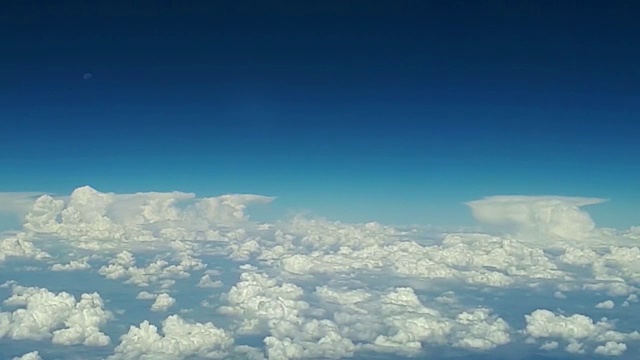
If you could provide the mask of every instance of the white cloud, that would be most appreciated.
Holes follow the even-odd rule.
[[[11,257],[39,259],[43,259],[51,256],[35,246],[28,238],[25,233],[17,233],[17,234],[4,237],[0,241],[0,263]]]
[[[237,194],[197,199],[194,194],[177,192],[169,193],[148,193],[126,194],[103,193],[85,185],[74,190],[67,201],[47,195],[40,196],[25,217],[25,229],[35,235],[42,234],[55,235],[72,241],[75,246],[90,249],[121,248],[132,242],[142,242],[158,240],[181,240],[176,235],[188,240],[205,239],[210,235],[215,239],[220,237],[215,228],[246,222],[247,217],[244,211],[249,204],[270,202],[273,198],[263,196],[246,194]]]
[[[77,260],[72,260],[66,264],[56,264],[52,265],[50,269],[57,272],[66,271],[73,271],[86,270],[91,268],[91,265],[87,262],[88,258],[87,257]]]
[[[341,359],[353,356],[356,347],[351,340],[342,336],[338,327],[333,321],[327,320],[317,320],[313,320],[305,321],[302,325],[280,320],[276,321],[273,325],[272,333],[276,336],[269,336],[264,339],[267,354],[269,359],[278,360],[283,359]]]
[[[226,315],[239,316],[238,332],[242,334],[250,334],[263,331],[267,328],[269,322],[273,320],[282,320],[294,323],[300,321],[300,312],[309,308],[309,304],[301,299],[304,293],[300,287],[290,283],[279,284],[276,280],[270,278],[265,274],[250,272],[243,272],[240,277],[240,281],[230,289],[224,298],[228,304],[219,308],[219,312]]]
[[[563,299],[561,300],[567,299],[567,296],[563,293],[561,291],[558,291],[554,292],[554,297],[558,299]]]
[[[12,287],[12,286],[17,284],[18,283],[14,280],[9,280],[5,282],[1,284],[0,283],[0,288],[7,288]]]
[[[541,350],[547,350],[547,351],[556,349],[559,345],[559,343],[555,341],[550,341],[543,343],[540,347]]]
[[[189,323],[177,315],[171,315],[163,321],[160,334],[157,327],[145,321],[137,327],[131,326],[128,332],[122,336],[120,344],[116,347],[113,355],[107,359],[112,360],[138,360],[142,359],[167,360],[180,360],[193,357],[200,357],[214,359],[222,359],[226,358],[233,344],[233,339],[230,333],[218,328],[212,323]]]
[[[341,247],[336,250],[316,251],[309,254],[296,253],[285,248],[297,249],[294,243],[281,245],[280,249],[264,250],[260,258],[272,260],[277,267],[291,274],[304,275],[323,273],[376,272],[391,270],[400,275],[429,279],[448,279],[471,284],[481,284],[499,287],[511,286],[518,281],[523,282],[528,279],[562,279],[568,276],[559,269],[543,251],[516,240],[481,234],[447,234],[440,245],[424,245],[411,241],[402,241],[394,240],[392,244],[384,246],[374,245],[354,249],[347,247]]]
[[[175,304],[176,300],[169,295],[165,293],[160,293],[156,298],[154,302],[151,307],[151,311],[158,312],[164,312],[168,310],[169,308]]]
[[[494,196],[465,203],[471,208],[473,216],[480,222],[488,224],[513,226],[519,231],[524,233],[533,232],[548,235],[567,240],[585,240],[591,238],[595,229],[595,225],[589,214],[579,208],[584,206],[604,203],[606,199],[594,198],[549,196]]]
[[[37,269],[54,271],[89,270],[106,278],[146,288],[120,287],[135,292],[123,298],[149,300],[149,311],[169,311],[202,320],[218,316],[211,309],[229,317],[222,329],[210,323],[191,323],[173,315],[165,319],[160,331],[147,321],[131,328],[122,338],[111,359],[184,359],[195,358],[262,359],[345,358],[375,352],[422,356],[422,350],[433,346],[456,347],[468,352],[487,351],[523,338],[513,335],[518,332],[542,350],[564,349],[570,353],[612,355],[626,351],[626,343],[640,340],[640,333],[615,331],[619,312],[636,300],[640,278],[640,251],[634,229],[624,232],[598,228],[582,207],[604,201],[592,198],[498,196],[467,203],[482,224],[505,226],[500,235],[464,232],[431,234],[422,229],[400,229],[376,223],[352,224],[298,216],[270,224],[253,224],[245,213],[247,205],[270,202],[271,198],[254,195],[227,195],[205,199],[183,192],[123,194],[104,193],[82,186],[66,198],[46,195],[34,200],[27,212],[23,231],[0,239],[0,261],[10,257],[29,259],[52,259]],[[22,301],[24,309],[0,313],[0,336],[11,339],[51,339],[55,342],[93,345],[110,340],[100,330],[106,320],[84,320],[70,315],[81,301],[66,293],[50,293],[47,307]],[[526,315],[526,328],[516,331],[504,320],[522,308],[503,303],[524,295],[538,307],[556,308],[559,299],[570,298],[557,313],[540,309]],[[217,290],[233,271],[207,270],[205,262],[217,255],[241,263],[239,280],[217,303]],[[599,304],[612,319],[594,320],[587,315],[574,314],[576,309],[593,309],[593,297],[583,296],[585,292],[607,293],[612,299]],[[204,307],[179,309],[173,296],[192,284],[193,299]],[[263,347],[233,346],[233,337],[263,340]],[[86,299],[95,319],[107,310]],[[53,250],[70,248],[77,258],[58,257]],[[34,318],[13,314],[42,311]],[[89,261],[108,261],[92,270]],[[75,248],[90,249],[96,257],[86,258],[86,252]],[[55,276],[71,277],[75,274],[60,273]],[[118,295],[106,301],[122,301]],[[128,323],[124,316],[116,326]],[[198,278],[188,279],[198,269]],[[91,333],[82,333],[87,323]],[[129,309],[120,314],[131,316]]]
[[[13,360],[44,360],[40,356],[38,351],[32,351],[34,352],[27,353],[19,357],[14,357]]]
[[[156,294],[150,293],[146,291],[142,291],[137,295],[136,299],[145,300],[155,300],[158,296],[158,294]]]
[[[614,341],[609,341],[602,345],[597,347],[594,352],[601,355],[608,356],[619,356],[623,354],[627,349],[626,344],[622,343],[618,343]]]
[[[563,255],[559,258],[563,263],[573,265],[584,266],[593,264],[599,257],[598,253],[588,248],[578,248],[570,246],[565,249]]]
[[[508,324],[502,319],[495,316],[491,316],[489,310],[485,309],[479,309],[469,312],[464,312],[456,317],[456,324],[458,327],[455,337],[454,346],[476,350],[489,350],[501,345],[509,343],[511,339],[509,332],[510,330]]]
[[[176,303],[176,300],[166,293],[162,293],[156,294],[145,291],[141,291],[136,297],[136,299],[143,300],[154,300],[150,308],[151,311],[156,312],[165,312]]]
[[[565,350],[572,353],[585,353],[584,342],[618,342],[626,340],[640,340],[640,333],[636,332],[630,333],[622,333],[614,330],[614,324],[605,318],[597,322],[595,322],[587,316],[579,314],[575,314],[570,316],[557,315],[548,310],[538,309],[529,315],[525,315],[526,325],[524,333],[534,338],[549,339],[561,339],[569,342]],[[614,344],[610,344],[608,349],[619,347]]]
[[[595,305],[596,308],[603,309],[612,309],[615,307],[615,303],[611,300],[606,300]]]
[[[222,281],[218,280],[212,280],[209,274],[206,274],[202,276],[197,285],[198,287],[207,288],[218,288],[222,286],[223,285]]]
[[[42,288],[15,286],[11,297],[5,300],[4,304],[8,306],[25,306],[12,312],[0,312],[0,338],[6,337],[17,340],[39,340],[51,338],[53,343],[65,345],[107,346],[110,342],[110,338],[99,330],[112,317],[111,313],[104,309],[104,303],[98,293],[82,294],[79,302],[70,294],[63,292],[56,294]]]
[[[576,314],[569,317],[562,315],[557,315],[548,310],[539,309],[528,315],[525,316],[526,322],[526,333],[536,338],[543,338],[556,337],[566,339],[582,339],[595,336],[600,333],[610,329],[609,324],[602,322],[598,323],[594,323],[592,319],[584,315]]]
[[[42,193],[32,192],[0,192],[0,213],[11,214],[15,214],[16,216],[23,217],[31,208],[35,202],[37,198],[42,195]]]
[[[171,280],[176,279],[186,278],[190,276],[190,271],[202,269],[206,266],[200,259],[193,258],[188,254],[183,252],[178,254],[173,264],[166,260],[162,259],[158,259],[150,263],[145,267],[137,267],[135,258],[133,254],[127,251],[123,251],[110,260],[108,265],[103,266],[97,271],[108,279],[117,279],[126,278],[125,283],[130,283],[138,286],[145,287],[155,283],[169,280],[168,284],[173,284]]]
[[[586,352],[584,348],[584,344],[578,341],[574,340],[569,340],[569,342],[565,349],[568,353],[577,354],[585,354]]]

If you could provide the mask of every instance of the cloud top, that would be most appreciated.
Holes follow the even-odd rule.
[[[248,194],[234,194],[203,198],[196,198],[195,194],[182,192],[160,193],[153,192],[130,194],[103,193],[87,186],[74,189],[67,201],[48,195],[39,196],[25,217],[24,229],[32,234],[57,235],[66,239],[84,241],[96,240],[149,241],[169,237],[175,239],[180,237],[194,239],[201,233],[220,227],[235,225],[249,220],[244,210],[251,204],[270,203],[274,198],[265,196]]]
[[[590,237],[595,228],[595,224],[587,212],[581,210],[583,206],[599,204],[608,200],[600,198],[549,196],[493,196],[465,203],[470,208],[475,219],[484,224],[505,226],[522,233],[536,233],[564,239],[582,240]]]

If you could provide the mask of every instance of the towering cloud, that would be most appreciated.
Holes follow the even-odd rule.
[[[528,233],[532,232],[556,237],[561,239],[580,240],[590,238],[593,234],[595,225],[589,214],[580,209],[584,206],[598,204],[606,201],[605,199],[595,198],[548,196],[494,196],[466,203],[471,209],[474,217],[479,221],[486,224],[509,226],[520,232]]]

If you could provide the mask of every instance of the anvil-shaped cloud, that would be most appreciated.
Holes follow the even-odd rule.
[[[530,234],[535,233],[550,237],[571,240],[585,240],[592,237],[596,227],[594,222],[587,212],[580,209],[584,206],[604,203],[606,199],[597,198],[550,196],[492,196],[466,203],[471,208],[473,216],[481,223],[491,225],[498,225],[510,227],[520,233]]]

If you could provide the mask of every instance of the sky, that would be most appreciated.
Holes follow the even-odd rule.
[[[627,1],[248,1],[21,1],[3,5],[0,17],[0,360],[160,360],[447,359],[635,359],[640,351],[640,167],[638,142],[640,105],[639,6]]]
[[[219,2],[190,1],[92,5],[82,2],[39,4],[20,1],[3,12],[0,100],[3,127],[0,152],[4,176],[0,180],[3,190],[67,193],[78,186],[91,185],[105,191],[181,190],[206,195],[246,192],[274,195],[281,211],[310,211],[327,217],[406,223],[428,223],[446,226],[471,220],[454,215],[463,209],[462,203],[483,196],[509,194],[598,196],[612,200],[594,214],[606,226],[629,227],[640,212],[637,130],[639,83],[636,8],[619,2],[404,1],[394,6],[385,1],[353,2]]]
[[[0,61],[0,103],[3,129],[0,144],[0,158],[5,174],[0,181],[2,190],[66,193],[79,186],[91,185],[105,191],[192,191],[204,196],[228,193],[258,193],[279,197],[274,206],[283,211],[310,211],[329,218],[448,226],[471,222],[461,203],[483,196],[507,194],[594,196],[611,199],[594,213],[603,226],[630,227],[640,211],[637,123],[640,71],[635,40],[637,7],[618,2],[461,1],[441,2],[276,2],[268,5],[257,2],[116,2],[100,5],[74,1],[61,3],[18,2],[2,13],[4,55]]]

